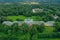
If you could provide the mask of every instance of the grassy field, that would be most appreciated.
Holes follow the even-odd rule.
[[[29,17],[24,16],[20,16],[22,15],[18,16],[6,16],[6,18],[12,20],[12,21],[16,21],[16,19],[17,19],[23,20]],[[32,16],[30,17],[28,18],[30,18],[34,20],[34,21],[38,21],[41,20],[40,17],[36,16]]]
[[[26,17],[24,16],[8,16],[5,18],[12,20],[12,21],[16,21],[16,19],[24,20]]]
[[[56,29],[53,27],[45,27],[45,29],[43,33],[46,34],[54,33],[52,32]]]

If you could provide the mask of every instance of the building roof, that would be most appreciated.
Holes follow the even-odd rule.
[[[3,21],[5,22],[1,23],[9,26],[13,25],[13,22],[9,21]]]
[[[56,21],[49,21],[43,24],[46,26],[53,26],[55,22]]]
[[[43,9],[37,8],[33,9],[32,8],[33,13],[43,12]]]
[[[33,21],[29,20],[31,21],[15,21],[13,22],[9,21],[5,21],[1,24],[4,24],[10,26],[14,24],[15,23],[19,24],[20,25],[24,23],[31,24],[40,24],[38,25],[44,24],[46,26],[53,26],[55,22],[56,21],[46,21],[48,22],[40,21]]]

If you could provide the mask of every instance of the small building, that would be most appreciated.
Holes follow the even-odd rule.
[[[32,9],[33,14],[34,13],[38,13],[43,12],[43,9],[35,8],[36,9]]]

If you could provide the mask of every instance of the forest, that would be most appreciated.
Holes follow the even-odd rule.
[[[12,3],[14,4],[0,4],[0,40],[60,40],[60,5],[58,4],[24,4],[16,3],[18,4]],[[33,21],[46,21],[44,22],[51,21],[55,21],[55,24],[52,26],[45,26],[44,24],[38,25],[34,24],[30,26],[25,23],[24,23],[21,25],[19,25],[16,23],[11,26],[9,26],[2,24],[4,21],[22,21],[27,18],[29,17],[33,19],[35,20]],[[39,12],[33,13],[33,11],[32,10],[36,8],[43,9],[43,12]],[[59,17],[55,19],[56,16],[57,16]]]

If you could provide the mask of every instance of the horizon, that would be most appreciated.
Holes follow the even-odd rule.
[[[57,3],[55,2],[59,3],[60,1],[60,0],[0,0],[0,2],[49,2],[47,3],[52,2],[54,2]]]

